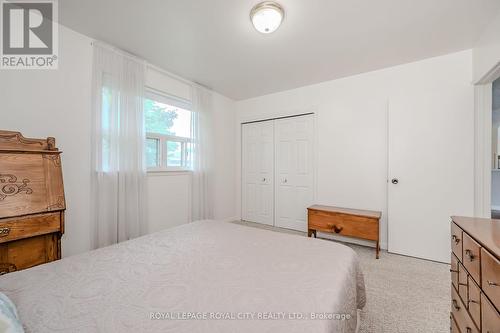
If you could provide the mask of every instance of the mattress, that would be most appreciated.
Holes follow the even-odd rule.
[[[10,297],[17,306],[19,315],[27,332],[296,332],[355,332],[357,324],[357,310],[365,305],[364,281],[356,253],[346,246],[329,241],[279,233],[217,221],[199,221],[58,261],[0,277],[0,289]]]

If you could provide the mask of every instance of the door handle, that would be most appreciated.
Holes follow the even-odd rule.
[[[475,256],[470,249],[466,249],[465,252],[466,255],[469,260],[470,261],[472,262],[475,258]]]
[[[397,185],[399,182],[400,181],[396,178],[394,178],[391,180],[392,184]]]
[[[457,301],[454,299],[453,301],[452,299],[452,304],[456,311],[459,311],[460,310],[460,306],[459,306]]]
[[[0,237],[4,237],[8,236],[10,232],[10,228],[8,227],[3,227],[5,228],[0,228]]]
[[[335,233],[340,233],[343,229],[343,227],[342,226],[338,227],[339,226],[335,225],[334,224],[333,229]]]

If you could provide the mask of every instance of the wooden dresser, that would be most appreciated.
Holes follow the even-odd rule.
[[[376,258],[379,258],[380,245],[379,242],[379,221],[381,217],[381,212],[364,210],[352,209],[320,205],[314,205],[308,208],[308,236],[314,235],[316,237],[317,231],[351,237],[374,241],[376,242]]]
[[[451,332],[470,333],[480,332],[487,333],[500,333],[500,220],[460,217],[452,217],[451,228],[451,302]]]
[[[55,146],[55,138],[37,139],[24,138],[19,132],[0,131],[0,275],[56,260],[61,258],[61,237],[64,232],[64,218],[65,204],[60,153]]]

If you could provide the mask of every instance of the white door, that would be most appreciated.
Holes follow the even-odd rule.
[[[313,116],[304,116],[275,120],[275,148],[276,152],[275,157],[276,182],[275,199],[276,204],[275,215],[275,226],[302,231],[307,231],[307,207],[313,203],[314,162],[313,151]]]
[[[412,100],[407,97],[390,99],[389,107],[388,128],[389,132],[388,139],[389,168],[388,173],[388,248],[390,252],[444,262],[450,262],[450,215],[472,214],[473,196],[473,162],[472,135],[473,121],[459,99],[448,96],[448,92],[437,92],[441,98],[430,98],[423,96]]]
[[[242,218],[247,221],[273,225],[274,219],[274,128],[273,121],[262,122],[246,124],[242,125],[242,174],[243,178],[242,195]]]

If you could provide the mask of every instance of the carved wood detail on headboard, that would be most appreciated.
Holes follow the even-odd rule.
[[[51,137],[40,139],[27,138],[18,132],[0,130],[0,275],[56,260],[61,258],[61,237],[64,232],[64,214],[66,207],[62,174],[61,153],[55,146],[55,139]]]
[[[0,130],[0,146],[2,150],[19,150],[28,151],[32,150],[36,151],[40,150],[55,151],[59,150],[55,146],[55,138],[49,137],[45,139],[41,139],[25,138],[20,132]]]
[[[55,146],[55,139],[51,137],[44,139],[38,139],[26,138],[19,132],[6,131],[0,130],[0,218],[61,210],[65,210],[65,203],[60,156],[61,152]]]

